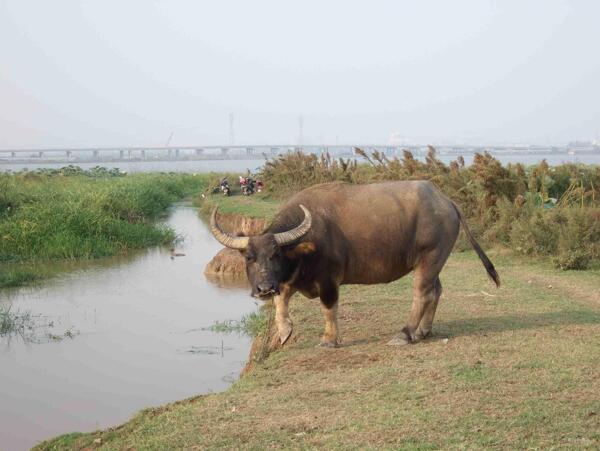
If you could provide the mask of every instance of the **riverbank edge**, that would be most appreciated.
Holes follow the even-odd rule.
[[[261,234],[276,214],[282,202],[267,195],[241,196],[242,195],[228,197],[219,195],[205,196],[199,204],[199,211],[207,222],[211,213],[214,208],[219,208],[219,224],[223,230],[233,235],[242,234],[248,236]],[[253,339],[246,364],[240,374],[240,378],[250,374],[256,366],[265,360],[271,352],[280,347],[277,333],[274,323],[274,309],[271,301],[263,303],[258,312],[263,318],[261,322],[266,325]],[[207,265],[204,271],[205,276],[210,279],[233,280],[246,280],[245,267],[245,261],[239,252],[224,247],[211,260]]]

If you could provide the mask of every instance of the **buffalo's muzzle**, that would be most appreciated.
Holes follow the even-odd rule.
[[[258,298],[269,298],[280,293],[275,283],[260,283],[254,288],[252,295]]]

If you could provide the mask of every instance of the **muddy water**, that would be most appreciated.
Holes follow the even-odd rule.
[[[169,249],[154,249],[126,259],[103,260],[66,273],[41,287],[0,292],[0,303],[12,305],[12,311],[31,312],[39,323],[34,336],[0,338],[0,450],[27,449],[41,440],[66,432],[92,430],[118,424],[128,419],[139,409],[225,388],[237,377],[247,357],[250,345],[250,338],[218,334],[203,329],[219,320],[235,319],[257,308],[244,288],[222,288],[207,282],[203,274],[204,266],[220,248],[191,207],[177,206],[167,222],[185,239],[176,249],[186,256],[171,258]]]

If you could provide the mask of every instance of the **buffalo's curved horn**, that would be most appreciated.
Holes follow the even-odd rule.
[[[309,211],[301,204],[299,206],[303,211],[305,216],[304,219],[300,225],[288,231],[274,234],[274,237],[278,245],[281,246],[289,244],[305,235],[311,227],[312,223],[312,217]]]
[[[212,212],[210,219],[210,228],[212,233],[217,240],[218,241],[225,246],[233,249],[242,250],[246,249],[248,245],[249,239],[248,237],[235,237],[223,232],[218,224],[216,219],[217,215],[218,207],[215,207]]]

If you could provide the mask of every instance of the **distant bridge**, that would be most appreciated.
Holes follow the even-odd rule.
[[[369,152],[376,150],[390,156],[401,155],[403,149],[409,150],[416,155],[425,155],[429,146],[420,144],[404,145],[386,145],[374,144],[352,145],[293,145],[242,145],[220,146],[167,146],[159,147],[147,146],[125,147],[56,148],[4,149],[0,149],[0,163],[37,162],[37,161],[80,162],[138,161],[195,160],[249,159],[275,156],[296,150],[318,154],[328,153],[333,156],[352,156],[354,147],[358,147]],[[436,150],[441,154],[468,154],[487,151],[494,153],[529,152],[551,152],[562,153],[567,152],[568,146],[483,146],[461,145],[437,145]]]

